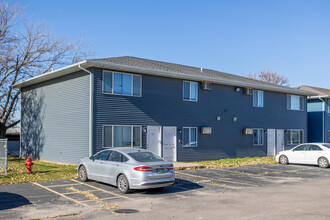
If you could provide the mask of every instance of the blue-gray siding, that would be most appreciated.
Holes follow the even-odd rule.
[[[329,142],[330,120],[330,115],[328,111],[328,100],[325,100],[324,107],[323,109],[323,103],[324,102],[319,99],[311,99],[309,100],[308,101],[308,141],[311,142]]]
[[[21,132],[22,140],[21,146],[22,156],[31,156],[35,158],[39,158],[45,160],[77,164],[78,160],[89,155],[89,78],[89,74],[85,72],[78,72],[22,89],[21,124],[22,128]]]
[[[263,146],[253,146],[252,142],[253,138],[252,135],[243,135],[243,128],[262,128],[266,130],[267,128],[284,129],[304,129],[304,141],[306,141],[307,125],[307,106],[305,98],[305,104],[304,111],[291,111],[286,109],[286,94],[264,91],[264,108],[257,108],[252,106],[252,96],[244,95],[242,89],[238,92],[235,91],[235,87],[215,84],[213,84],[213,89],[209,91],[199,89],[198,96],[198,102],[190,102],[182,100],[182,80],[148,75],[142,75],[142,97],[134,97],[106,94],[102,94],[102,69],[97,68],[93,68],[94,78],[94,131],[93,135],[94,153],[102,149],[102,125],[108,124],[115,125],[139,125],[146,126],[150,125],[169,126],[177,126],[178,131],[177,156],[178,161],[189,161],[211,159],[216,159],[228,157],[261,156],[266,155],[267,143],[266,133]],[[182,147],[182,127],[199,127],[198,140],[198,147],[192,148]],[[200,135],[200,128],[204,126],[212,127],[213,131],[212,135]],[[237,122],[233,122],[233,117],[237,117]],[[217,116],[221,117],[220,121],[215,120]],[[145,147],[145,138],[142,142]],[[287,138],[285,135],[285,143],[287,143]],[[292,148],[286,144],[286,148]]]

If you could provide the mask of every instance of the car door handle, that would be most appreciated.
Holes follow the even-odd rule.
[[[103,162],[100,162],[100,164],[103,164]]]
[[[118,164],[115,166],[120,166]]]

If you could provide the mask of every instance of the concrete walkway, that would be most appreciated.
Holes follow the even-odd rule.
[[[184,162],[173,162],[174,168],[176,170],[184,170],[197,169],[204,168],[204,167],[196,163]]]

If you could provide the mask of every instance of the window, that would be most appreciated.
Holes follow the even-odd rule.
[[[328,132],[328,143],[330,143],[330,129]]]
[[[322,150],[319,146],[315,145],[309,145],[309,150],[312,151],[322,151]]]
[[[328,113],[330,113],[330,100],[329,98],[327,102],[328,106]]]
[[[106,151],[102,151],[97,154],[94,158],[97,160],[107,160],[109,155],[111,151],[107,150]]]
[[[263,145],[264,139],[264,129],[253,129],[253,145]]]
[[[303,130],[296,129],[296,130],[291,129],[287,131],[288,137],[288,145],[296,145],[302,143],[303,143]]]
[[[264,105],[263,91],[257,90],[253,90],[253,106],[256,107],[263,107]]]
[[[304,110],[304,98],[303,96],[291,95],[287,95],[287,109],[290,110],[300,110],[300,111]]]
[[[103,93],[107,93],[120,95],[135,96],[141,96],[141,78],[143,78],[139,75],[130,74],[124,73],[120,73],[107,71],[103,71]]]
[[[197,103],[198,95],[198,83],[196,82],[183,81],[183,100],[188,101],[196,101]]]
[[[112,152],[108,160],[110,161],[117,162],[124,162],[128,161],[128,158],[119,152],[115,151],[112,151]]]
[[[132,153],[129,153],[127,154],[136,160],[136,161],[141,162],[154,162],[165,161],[162,158],[150,152],[136,152]]]
[[[188,147],[197,147],[197,128],[195,127],[184,127],[183,130],[183,146]]]
[[[141,147],[141,126],[124,126],[110,125],[106,125],[104,126],[103,127],[103,147]]]
[[[293,149],[293,151],[307,151],[309,149],[309,145],[302,145],[300,146],[299,146]]]

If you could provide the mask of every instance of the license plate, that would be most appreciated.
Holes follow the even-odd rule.
[[[165,173],[165,169],[163,168],[158,168],[160,169],[156,169],[156,171],[158,174],[162,174]]]

